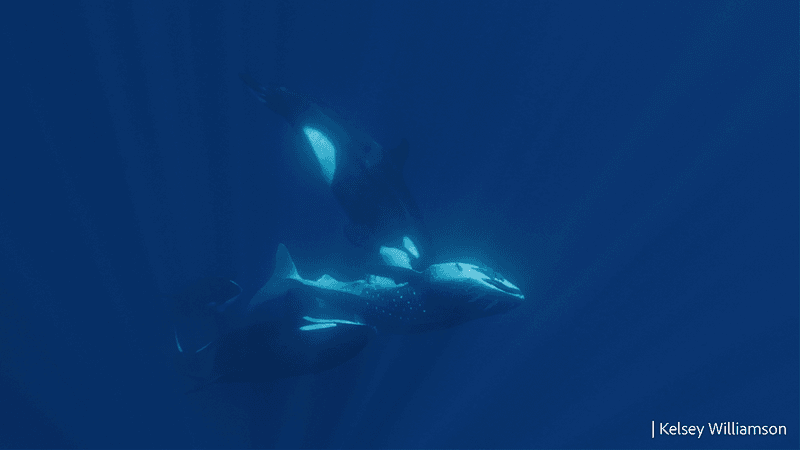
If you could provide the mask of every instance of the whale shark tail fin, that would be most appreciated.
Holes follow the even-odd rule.
[[[248,309],[251,311],[263,302],[283,296],[291,289],[304,281],[300,276],[285,244],[279,244],[276,254],[275,269],[271,277],[263,287],[257,293],[250,302]]]

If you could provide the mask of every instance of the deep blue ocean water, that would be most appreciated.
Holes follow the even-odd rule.
[[[5,3],[0,14],[3,70],[0,190],[0,447],[161,448],[313,447],[321,448],[797,448],[799,443],[798,224],[798,3],[794,1],[651,2],[618,1],[86,2]],[[288,126],[254,99],[237,77],[244,70],[256,78],[322,99],[391,147],[405,137],[411,144],[405,177],[432,234],[437,258],[473,257],[500,269],[526,293],[526,304],[506,314],[477,320],[451,329],[407,336],[380,335],[356,358],[328,372],[262,384],[223,384],[186,396],[187,381],[175,371],[172,306],[165,298],[205,275],[233,278],[251,295],[270,277],[277,243],[287,243],[299,266],[351,279],[363,275],[354,268],[354,251],[341,233],[346,217],[315,173],[287,142]],[[787,436],[651,436],[652,422],[674,425],[732,421],[747,425],[786,425]]]

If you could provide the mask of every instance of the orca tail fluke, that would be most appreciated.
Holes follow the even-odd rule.
[[[174,305],[174,323],[173,338],[176,351],[175,358],[175,365],[178,373],[187,377],[198,380],[203,380],[210,369],[210,364],[213,358],[214,345],[220,334],[224,310],[235,302],[242,291],[239,285],[227,278],[211,277],[200,280],[173,297]]]
[[[271,277],[252,299],[248,308],[251,311],[263,302],[283,296],[288,293],[291,288],[296,287],[298,283],[302,283],[303,279],[299,275],[295,265],[285,245],[280,243],[276,252],[275,269]]]
[[[214,341],[200,349],[194,351],[181,349],[179,338],[176,331],[175,336],[179,351],[175,356],[174,362],[176,370],[179,374],[192,380],[200,386],[207,385],[212,370],[215,351]],[[196,391],[193,388],[191,392]]]
[[[231,280],[217,277],[210,277],[201,280],[189,286],[180,293],[173,297],[174,309],[175,343],[178,353],[185,354],[199,353],[217,338],[223,319],[223,312],[237,300],[242,291],[240,286]]]

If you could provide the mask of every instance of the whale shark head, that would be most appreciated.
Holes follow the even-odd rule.
[[[466,305],[478,315],[489,315],[507,311],[520,305],[525,298],[520,289],[491,268],[478,266],[473,264],[453,262],[433,265],[428,268],[427,275],[429,284],[439,295],[448,297]]]

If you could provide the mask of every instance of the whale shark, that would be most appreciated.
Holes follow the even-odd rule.
[[[408,143],[404,138],[397,147],[386,149],[361,129],[343,118],[334,110],[326,105],[307,96],[290,91],[283,87],[277,88],[264,87],[247,74],[240,74],[241,78],[258,99],[274,112],[285,119],[300,136],[300,140],[317,161],[319,172],[350,221],[344,231],[350,243],[366,248],[371,255],[381,245],[399,246],[401,242],[409,239],[416,243],[412,261],[427,260],[429,241],[418,206],[413,199],[404,181],[403,171],[409,151]]]
[[[225,307],[238,299],[241,289],[235,282],[221,278],[207,278],[196,283],[174,297],[177,321],[174,333],[175,344],[177,349],[176,364],[179,372],[197,381],[198,386],[187,392],[196,392],[212,384],[238,382],[265,382],[287,377],[317,373],[331,369],[355,357],[368,343],[375,334],[374,328],[352,320],[313,317],[302,312],[300,305],[291,294],[285,297],[289,306],[282,317],[266,317],[250,314],[234,326],[226,326],[219,316],[225,313]]]
[[[374,327],[378,331],[401,334],[448,328],[475,319],[509,311],[522,303],[525,298],[519,288],[490,268],[461,262],[434,264],[421,271],[417,271],[397,262],[397,258],[385,257],[386,265],[374,268],[376,273],[355,281],[340,281],[325,273],[316,280],[308,280],[300,276],[287,248],[282,243],[277,248],[274,274],[248,304],[248,311],[253,314],[266,304],[295,290],[316,301],[311,310],[320,317],[337,317]],[[388,251],[389,256],[396,252]]]

